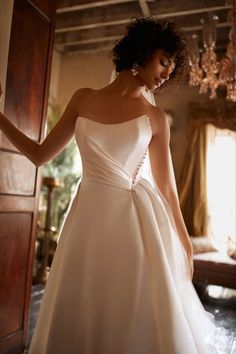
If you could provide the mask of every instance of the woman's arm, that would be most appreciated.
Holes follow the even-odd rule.
[[[29,138],[18,129],[0,112],[0,128],[3,132],[14,145],[27,157],[37,166],[39,166],[50,160],[61,151],[68,142],[72,137],[74,133],[74,129],[75,121],[78,115],[78,100],[80,96],[83,91],[83,89],[75,92],[68,104],[65,110],[57,124],[55,126],[43,142],[40,144],[34,141]]]
[[[172,177],[171,167],[172,165],[171,157],[169,152],[170,130],[168,121],[166,116],[164,112],[160,111],[159,110],[157,119],[155,119],[155,123],[157,127],[156,131],[149,146],[149,151],[150,161],[153,177],[158,187],[170,205],[176,226],[179,238],[187,254],[189,260],[191,277],[193,273],[193,251],[191,242],[182,214],[179,203],[178,195]]]

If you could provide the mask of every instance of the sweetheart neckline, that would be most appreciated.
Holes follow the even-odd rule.
[[[76,120],[76,123],[79,119],[83,119],[91,122],[97,123],[96,124],[108,126],[110,125],[112,126],[116,125],[120,125],[128,123],[142,118],[146,118],[149,123],[150,123],[150,117],[145,113],[129,120],[123,122],[115,123],[105,123],[94,120],[91,119],[84,116],[79,115]]]

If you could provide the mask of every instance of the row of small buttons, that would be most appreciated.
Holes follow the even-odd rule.
[[[136,179],[139,173],[141,168],[144,163],[146,157],[148,153],[148,148],[147,148],[141,160],[138,165],[136,170],[133,176],[132,177],[132,185],[133,187],[136,181]],[[147,116],[147,120],[151,128],[150,117]]]
[[[136,169],[136,170],[132,177],[132,187],[135,184],[136,180],[137,177],[143,164],[144,164],[145,159],[147,155],[148,151],[146,150]]]

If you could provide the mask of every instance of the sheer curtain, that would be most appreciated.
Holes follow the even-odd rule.
[[[207,152],[207,146],[211,147],[211,141],[213,142],[214,132],[211,140],[210,138],[211,134],[206,125],[210,125],[222,133],[234,136],[236,129],[236,107],[235,103],[228,102],[220,100],[197,102],[190,102],[188,106],[187,135],[188,143],[178,187],[181,207],[188,231],[191,236],[201,236],[213,233],[216,226],[210,225],[214,221],[208,218],[213,218],[213,208],[208,215],[208,202],[213,206],[215,204],[226,205],[226,190],[230,184],[229,181],[230,175],[235,185],[235,173],[233,168],[223,177],[221,177],[222,184],[216,183],[217,179],[226,168],[224,165],[235,149],[235,145],[233,143],[229,149],[218,153],[218,157],[223,156],[221,165],[219,158],[216,158],[218,168],[217,172],[212,172],[207,179],[206,174],[207,162],[206,164]],[[213,196],[216,198],[219,194],[221,189],[223,194],[217,201],[213,201]],[[224,216],[218,212],[218,220],[222,222]],[[236,199],[235,192],[232,186],[231,191],[232,198]],[[235,166],[235,158],[231,158],[231,166]],[[208,200],[207,191],[210,187],[211,192]],[[229,234],[229,223],[227,223],[228,230],[224,233]],[[232,223],[235,223],[235,215]]]
[[[208,231],[221,248],[227,247],[228,238],[230,237],[233,242],[236,243],[236,188],[235,184],[236,178],[236,132],[231,130],[218,128],[211,124],[207,124],[206,176],[207,190],[208,220]]]

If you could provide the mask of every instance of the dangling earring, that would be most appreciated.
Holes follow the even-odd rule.
[[[131,72],[134,77],[138,75],[138,69],[137,71],[138,65],[137,63],[134,63],[133,67],[131,68]]]

